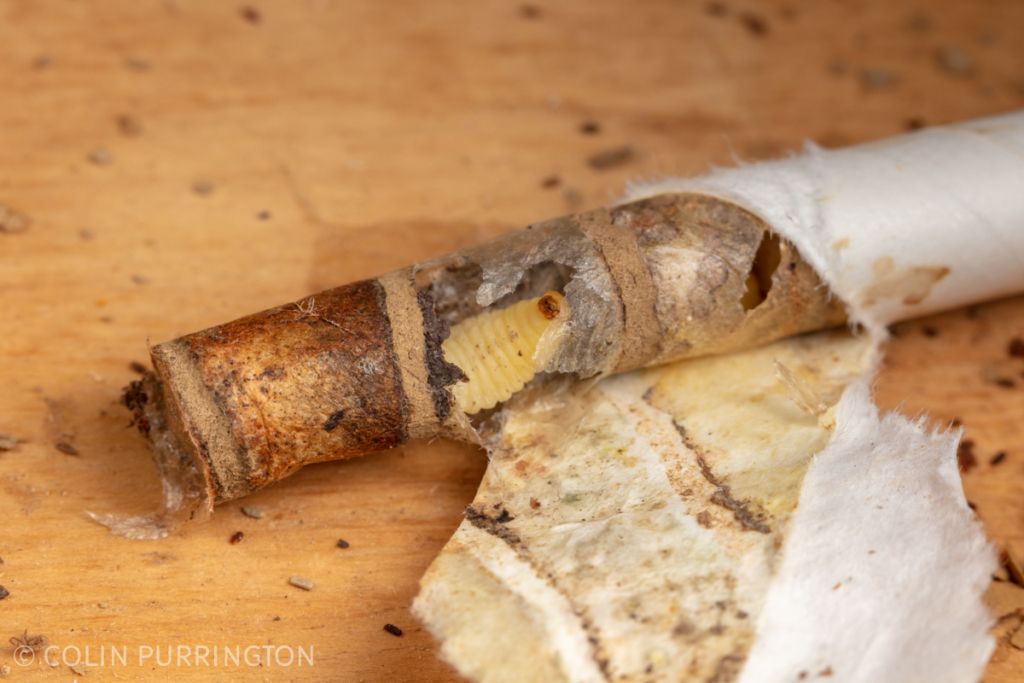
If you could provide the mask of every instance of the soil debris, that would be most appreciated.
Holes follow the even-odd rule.
[[[975,67],[973,59],[965,52],[961,49],[955,46],[945,46],[939,48],[936,52],[936,61],[940,68],[951,74],[959,76],[966,76],[973,72]]]
[[[314,588],[314,583],[310,580],[301,576],[296,575],[291,577],[287,580],[289,584],[304,591],[312,591]]]
[[[626,164],[634,160],[636,156],[636,152],[632,147],[624,145],[600,151],[590,156],[587,160],[588,165],[595,170],[602,171],[612,169]]]
[[[260,24],[262,20],[262,15],[260,11],[254,7],[250,6],[244,6],[239,9],[239,14],[243,20],[251,24]]]
[[[522,4],[519,9],[519,15],[525,19],[533,20],[541,18],[542,14],[542,9],[536,5],[530,4]]]
[[[864,90],[869,91],[877,90],[893,86],[896,82],[896,77],[889,71],[879,68],[863,68],[859,74],[859,80]]]
[[[390,623],[384,624],[383,630],[397,637],[401,637],[404,633],[402,629],[395,625]]]
[[[752,12],[744,12],[739,15],[739,20],[742,26],[752,35],[759,37],[763,37],[769,33],[769,28],[767,22],[760,16]]]
[[[207,196],[213,193],[215,189],[215,186],[213,182],[205,179],[200,179],[193,182],[192,187],[192,192],[200,196]]]
[[[100,146],[94,149],[87,154],[87,159],[93,164],[101,166],[110,165],[114,159],[112,152],[108,148]]]
[[[337,547],[341,549],[347,549],[350,547],[350,543],[347,540],[343,539],[339,539],[336,544]]]
[[[975,442],[971,439],[963,439],[959,444],[957,450],[957,459],[960,471],[966,474],[977,465],[977,459],[974,450]]]
[[[1019,358],[1024,358],[1024,340],[1020,337],[1015,337],[1009,341],[1007,348],[1007,352],[1010,357]]]
[[[21,442],[17,437],[4,433],[0,433],[0,452],[12,450]],[[2,564],[1,560],[0,564]]]
[[[13,234],[25,232],[31,225],[32,221],[27,215],[23,214],[4,204],[0,204],[0,234]]]
[[[71,456],[79,456],[80,454],[79,450],[74,445],[67,441],[62,441],[55,442],[55,448],[62,453]]]
[[[252,506],[243,506],[239,509],[244,516],[254,519],[262,519],[265,513],[263,509],[258,507]]]
[[[141,135],[143,131],[142,123],[136,118],[127,114],[120,114],[115,119],[115,124],[120,134],[126,137],[137,137]]]
[[[237,531],[230,537],[229,542],[230,544],[235,545],[239,544],[244,540],[245,536],[244,531]]]

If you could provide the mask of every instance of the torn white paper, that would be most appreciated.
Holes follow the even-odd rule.
[[[975,681],[993,649],[981,597],[995,560],[963,498],[954,455],[958,434],[935,434],[897,415],[878,416],[867,388],[885,323],[1024,290],[1024,114],[1014,114],[833,152],[811,148],[801,157],[632,188],[629,199],[676,191],[715,193],[756,213],[796,246],[871,333],[862,341],[835,334],[814,335],[724,357],[692,360],[602,381],[597,385],[516,398],[506,411],[484,482],[461,527],[425,577],[414,608],[441,641],[442,655],[473,680],[599,680],[792,681],[819,678],[842,681]]]

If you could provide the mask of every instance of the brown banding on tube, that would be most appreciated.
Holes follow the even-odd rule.
[[[570,313],[536,361],[535,384],[555,375],[591,377],[683,358],[760,345],[785,336],[842,323],[843,309],[791,245],[772,236],[767,225],[755,215],[722,199],[698,194],[672,194],[540,223],[495,241],[370,280],[352,284],[153,347],[154,370],[125,394],[142,430],[152,439],[160,462],[171,453],[192,465],[210,500],[220,502],[243,496],[312,462],[349,458],[419,438],[446,435],[473,439],[471,424],[452,396],[451,386],[467,379],[442,351],[450,327],[477,315],[555,291],[564,296]]]

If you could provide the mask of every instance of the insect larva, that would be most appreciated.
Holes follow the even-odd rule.
[[[563,295],[553,290],[538,298],[518,302],[504,309],[489,311],[456,324],[442,346],[446,359],[460,368],[468,379],[453,386],[453,393],[460,408],[467,414],[473,414],[495,406],[523,388],[546,364],[554,349],[551,344],[540,344],[545,334],[569,318],[568,305]]]

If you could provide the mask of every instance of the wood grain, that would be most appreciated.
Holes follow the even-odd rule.
[[[138,647],[183,644],[313,646],[314,667],[182,666],[172,672],[181,680],[446,680],[454,677],[408,609],[418,578],[460,520],[486,464],[480,451],[452,443],[419,444],[352,462],[316,465],[244,502],[267,511],[258,521],[227,504],[212,520],[161,542],[146,543],[115,539],[85,517],[85,510],[134,514],[150,509],[160,492],[144,446],[117,403],[119,388],[134,376],[128,363],[147,358],[147,345],[468,244],[534,220],[607,203],[628,179],[704,171],[711,165],[786,153],[810,138],[834,146],[1024,106],[1023,4],[1016,2],[656,2],[353,2],[254,0],[246,7],[232,2],[2,0],[0,12],[0,203],[32,219],[27,232],[0,235],[0,430],[24,441],[0,457],[0,583],[11,592],[0,604],[1,640],[27,630],[61,646],[130,647],[128,664],[89,668],[87,680],[165,680],[168,668],[137,660]],[[927,411],[936,421],[963,420],[980,464],[965,475],[965,487],[994,541],[1024,556],[1024,361],[1007,355],[1008,339],[1024,333],[1024,298],[900,326],[877,385],[881,403],[909,414]],[[1006,620],[986,679],[996,683],[1024,678],[1024,654],[1007,642],[1014,619]],[[14,680],[69,680],[69,667],[15,666],[9,648],[0,650]],[[287,584],[294,574],[316,583],[309,593]],[[952,47],[970,58],[969,68],[948,56]],[[57,450],[58,441],[73,444],[77,457]],[[386,622],[404,629],[400,638],[383,631]]]

